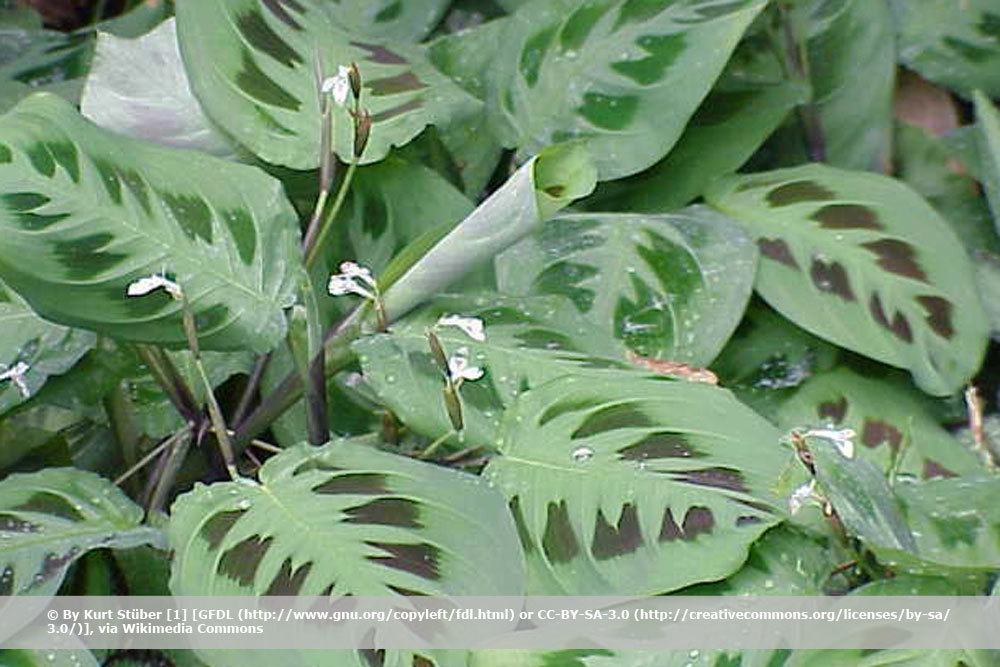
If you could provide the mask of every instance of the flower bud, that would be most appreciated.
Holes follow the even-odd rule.
[[[356,62],[352,62],[348,69],[348,76],[352,92],[355,100],[359,100],[361,95],[362,81],[361,75],[358,66]]]
[[[355,118],[354,149],[354,154],[355,158],[360,158],[363,154],[368,142],[373,122],[370,113],[366,110],[362,110]]]

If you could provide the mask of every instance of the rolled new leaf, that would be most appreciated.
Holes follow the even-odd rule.
[[[573,201],[589,194],[596,185],[597,172],[585,149],[578,144],[567,143],[548,148],[522,166],[504,185],[477,208],[461,223],[445,235],[396,279],[385,294],[385,309],[390,320],[399,317],[457,280],[474,267],[490,259],[536,229],[548,218]],[[386,273],[391,274],[395,268],[391,266]]]

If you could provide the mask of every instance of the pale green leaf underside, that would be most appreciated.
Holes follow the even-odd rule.
[[[494,96],[489,105],[510,144],[529,156],[547,144],[572,138],[584,139],[593,156],[602,180],[624,177],[649,167],[665,155],[681,135],[683,128],[712,86],[746,28],[766,3],[759,0],[688,0],[680,3],[673,0],[534,0],[520,7],[505,27],[503,42],[513,56],[495,70]]]
[[[909,0],[890,0],[897,24],[901,62],[928,79],[951,88],[966,96],[971,96],[973,90],[982,89],[992,96],[1000,96],[1000,12],[994,0],[923,0],[916,2]]]
[[[590,214],[560,216],[497,258],[497,278],[501,291],[513,294],[554,294],[568,297],[591,325],[617,339],[642,356],[705,366],[714,359],[741,319],[751,292],[758,251],[737,224],[705,207],[693,207],[670,215]]]
[[[521,395],[505,415],[499,456],[491,461],[484,474],[506,494],[518,525],[529,566],[529,592],[540,594],[657,594],[729,575],[740,567],[750,546],[766,528],[780,520],[779,502],[772,490],[789,455],[779,444],[779,432],[725,391],[711,386],[662,378],[596,382],[586,377],[561,377]]]
[[[951,228],[922,198],[898,181],[870,173],[845,171],[818,165],[729,178],[716,183],[706,196],[709,202],[745,224],[762,252],[755,286],[769,304],[802,327],[841,346],[911,372],[919,386],[929,393],[943,395],[960,388],[978,369],[988,336],[985,314],[976,294],[971,261]]]
[[[430,124],[443,125],[454,119],[481,112],[481,103],[429,65],[421,47],[399,43],[385,45],[338,29],[323,0],[200,0],[177,4],[177,25],[180,48],[194,92],[209,117],[241,144],[266,161],[298,169],[315,169],[320,163],[320,137],[321,119],[317,60],[325,76],[334,76],[339,66],[357,61],[364,81],[361,105],[371,111],[374,123],[362,163],[378,161],[393,147],[407,143]],[[345,161],[353,154],[353,125],[346,109],[336,108],[334,115],[334,149]]]
[[[29,394],[34,395],[50,376],[66,372],[93,346],[95,338],[92,333],[68,328],[43,320],[15,293],[0,283],[0,368],[5,370],[23,362],[30,366],[25,378]],[[0,414],[24,402],[26,398],[17,386],[8,381],[0,384]]]
[[[179,345],[184,341],[180,304],[161,290],[142,297],[126,298],[126,290],[135,279],[165,273],[181,285],[195,314],[204,348],[269,350],[284,333],[283,309],[293,300],[293,276],[300,261],[296,214],[285,198],[279,182],[250,167],[230,163],[199,153],[165,148],[114,135],[85,121],[69,104],[51,95],[36,95],[0,119],[0,225],[5,240],[0,247],[0,276],[46,319],[134,341]]]
[[[157,529],[141,526],[144,511],[110,482],[92,473],[70,468],[50,468],[36,473],[12,475],[0,483],[0,541],[3,545],[0,555],[0,592],[4,595],[51,595],[56,592],[69,566],[87,551],[98,548],[125,548],[146,543],[160,544],[161,537]]]
[[[896,453],[906,448],[900,471],[925,478],[967,474],[979,470],[979,460],[962,443],[942,428],[928,411],[918,394],[905,384],[888,379],[864,377],[844,367],[809,379],[778,411],[778,424],[785,428],[828,427],[850,428],[856,432],[856,456],[866,459],[882,470],[887,470]]]

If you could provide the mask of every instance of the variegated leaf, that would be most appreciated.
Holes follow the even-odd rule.
[[[317,63],[325,76],[333,76],[339,67],[357,61],[363,78],[362,106],[370,110],[374,123],[362,163],[380,161],[392,147],[405,144],[430,124],[444,124],[450,120],[481,112],[481,103],[432,67],[420,47],[398,43],[386,45],[340,30],[327,10],[337,7],[326,0],[199,0],[177,3],[178,38],[193,90],[210,118],[240,143],[265,161],[298,169],[316,168],[320,163],[320,83],[316,77]],[[353,125],[347,109],[336,108],[334,116],[334,148],[347,161],[353,153]]]
[[[750,295],[757,256],[753,243],[733,221],[700,205],[669,215],[592,214],[565,215],[548,222],[540,231],[500,255],[496,261],[498,283],[502,292],[514,294],[558,294],[568,297],[592,325],[616,338],[642,356],[706,366],[715,357],[740,321]]]
[[[255,169],[193,152],[164,148],[112,134],[87,122],[64,100],[45,94],[31,97],[0,119],[0,225],[5,239],[0,246],[0,276],[46,319],[129,340],[184,345],[181,305],[162,290],[138,298],[125,296],[131,282],[155,274],[169,275],[182,287],[195,314],[205,348],[269,350],[284,333],[283,309],[293,299],[293,279],[300,262],[296,213],[284,197],[280,183]]]
[[[720,180],[706,195],[711,203],[745,224],[762,250],[756,288],[774,308],[804,328],[839,345],[897,367],[907,368],[924,391],[942,396],[958,389],[980,368],[989,329],[976,291],[970,259],[952,230],[926,202],[902,183],[879,175],[810,165],[801,167]]]
[[[529,156],[549,143],[575,138],[584,140],[598,166],[601,180],[623,177],[645,169],[661,159],[679,139],[684,127],[712,86],[747,26],[767,3],[762,0],[550,0],[534,0],[520,7],[507,25],[502,41],[513,55],[498,65],[490,108],[510,144]]]
[[[362,35],[367,38],[388,42],[417,42],[427,35],[440,21],[451,0],[323,0],[328,6],[333,19],[348,33]]]

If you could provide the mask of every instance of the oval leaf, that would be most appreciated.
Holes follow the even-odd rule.
[[[730,575],[744,562],[749,547],[767,528],[780,520],[779,501],[771,490],[789,453],[779,445],[779,432],[720,388],[662,378],[597,383],[586,377],[562,377],[523,394],[505,416],[499,455],[483,474],[506,494],[516,521],[529,564],[530,594],[617,595],[657,594]]]
[[[592,325],[614,337],[642,356],[684,362],[704,367],[717,355],[740,321],[751,293],[757,253],[753,244],[739,226],[703,206],[668,215],[595,214],[562,216],[546,224],[540,231],[499,256],[496,263],[500,290],[514,294],[556,294],[568,297]]]
[[[489,105],[506,131],[508,141],[529,156],[548,144],[576,137],[585,140],[596,162],[602,180],[618,178],[646,169],[665,155],[679,138],[686,124],[712,86],[746,28],[765,5],[763,0],[697,0],[681,3],[671,0],[633,1],[534,0],[521,7],[506,26],[502,41],[511,54],[495,71],[494,98]]]
[[[320,166],[320,83],[316,77],[317,60],[325,76],[335,75],[339,67],[357,61],[364,81],[361,104],[372,113],[374,123],[362,163],[383,159],[392,146],[404,145],[430,124],[441,125],[453,118],[481,113],[482,104],[432,67],[419,47],[396,43],[386,46],[339,30],[320,0],[199,0],[177,3],[177,36],[193,89],[209,117],[252,152],[268,162],[302,170]],[[353,154],[353,124],[346,109],[335,109],[335,152],[346,160]]]
[[[253,168],[227,162],[199,153],[163,148],[114,135],[85,121],[68,103],[48,94],[27,99],[0,120],[0,225],[5,241],[0,247],[0,276],[22,295],[40,315],[55,322],[93,330],[126,340],[183,345],[181,306],[162,290],[142,297],[126,298],[129,283],[152,274],[168,274],[181,285],[194,311],[204,348],[269,350],[284,334],[283,308],[291,303],[299,260],[297,216],[283,194],[280,183]]]
[[[931,394],[945,395],[959,388],[979,369],[989,330],[976,291],[970,259],[947,223],[918,195],[898,181],[869,173],[844,171],[816,164],[773,172],[728,178],[717,183],[706,195],[711,203],[745,224],[758,243],[762,256],[755,286],[769,304],[802,327],[841,346],[911,372],[920,387]]]

